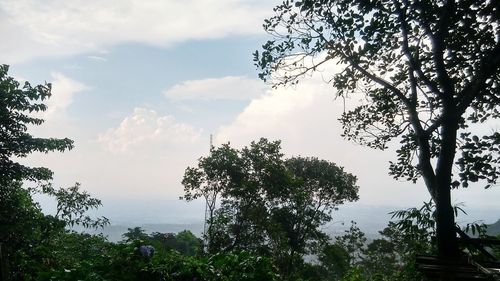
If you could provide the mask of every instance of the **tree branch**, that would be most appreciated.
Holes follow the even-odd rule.
[[[444,45],[443,38],[445,38],[447,34],[451,16],[455,11],[455,4],[453,0],[448,0],[442,8],[442,13],[438,23],[436,36],[431,37],[431,39],[433,58],[435,65],[437,77],[440,84],[444,91],[445,95],[442,96],[446,99],[452,99],[455,92],[454,84],[449,75],[446,69],[443,56],[444,50]]]
[[[443,98],[452,99],[454,92],[454,85],[446,69],[443,56],[444,48],[442,40],[448,31],[449,19],[451,15],[455,10],[454,0],[448,0],[442,9],[442,13],[437,26],[436,34],[432,33],[432,28],[426,20],[417,21],[423,26],[431,42],[432,51],[436,74],[439,82],[444,92],[441,96]],[[421,2],[419,1],[413,5],[420,13],[425,14],[425,8],[421,6]],[[441,92],[439,91],[435,93]]]
[[[497,42],[496,46],[493,49],[490,54],[484,57],[480,64],[479,68],[469,84],[464,87],[459,96],[460,99],[458,103],[457,108],[458,114],[463,114],[473,101],[475,98],[479,97],[482,90],[484,90],[486,80],[491,77],[499,70],[500,66],[500,42]]]
[[[438,89],[437,85],[428,78],[421,69],[420,64],[417,60],[412,54],[409,47],[408,38],[409,37],[408,30],[408,24],[407,20],[406,15],[401,9],[399,5],[398,1],[394,1],[395,8],[398,14],[398,18],[401,24],[401,31],[403,38],[403,43],[402,50],[409,62],[410,68],[411,71],[415,71],[418,76],[430,90],[436,94],[437,96],[442,97],[442,92]],[[407,1],[404,1],[404,5],[408,6]]]

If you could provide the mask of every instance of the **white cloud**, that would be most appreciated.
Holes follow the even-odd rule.
[[[213,78],[198,80],[188,80],[176,85],[165,91],[164,95],[168,98],[174,100],[215,100],[219,99],[240,100],[250,100],[263,94],[266,86],[262,81],[255,79],[251,79],[244,76],[227,76],[220,78]]]
[[[325,83],[321,73],[335,74],[341,70],[341,66],[334,63],[327,63],[312,77],[306,77],[299,84],[275,89],[270,89],[263,95],[253,100],[235,120],[227,126],[221,126],[215,141],[220,142],[230,141],[245,145],[252,138],[263,136],[265,137],[278,138],[286,136],[303,139],[308,137],[320,139],[319,135],[335,136],[339,140],[340,126],[337,120],[343,109],[340,104],[333,102],[334,96],[332,87]]]
[[[407,183],[396,182],[388,174],[388,161],[395,155],[390,152],[381,152],[357,145],[345,140],[340,136],[342,129],[337,119],[343,110],[343,104],[341,100],[334,101],[334,92],[330,86],[318,80],[315,79],[301,83],[293,88],[281,88],[270,91],[267,95],[253,100],[248,106],[231,124],[221,127],[215,137],[216,144],[228,142],[238,147],[248,145],[250,141],[265,137],[272,140],[282,140],[283,150],[288,157],[293,155],[312,156],[331,161],[345,167],[347,171],[357,176],[360,187],[361,203],[366,204],[410,205],[418,204],[427,199],[426,189],[422,186],[417,186]]]
[[[143,152],[155,153],[155,149],[161,149],[167,147],[175,147],[198,142],[202,132],[187,124],[177,122],[172,116],[168,115],[164,116],[160,116],[153,110],[142,108],[135,108],[133,113],[124,119],[117,128],[110,129],[99,136],[99,142],[103,144],[107,150],[116,153],[128,153]]]
[[[51,96],[45,103],[48,107],[46,111],[42,114],[44,119],[52,119],[56,116],[65,112],[66,108],[72,104],[74,96],[77,93],[89,89],[89,87],[84,84],[80,82],[67,77],[61,73],[55,72],[51,75],[53,80],[51,81],[52,87]]]
[[[58,186],[68,186],[77,181],[82,183],[83,188],[100,198],[118,200],[140,199],[149,200],[154,199],[159,200],[176,199],[184,193],[181,182],[186,167],[194,165],[199,157],[207,154],[209,149],[209,136],[203,136],[201,130],[175,120],[172,116],[159,114],[153,110],[145,108],[136,108],[128,116],[119,119],[117,126],[97,135],[84,132],[85,128],[77,128],[75,132],[71,132],[71,128],[62,130],[58,127],[50,126],[40,126],[38,135],[69,137],[75,140],[75,149],[62,153],[35,153],[24,159],[28,165],[48,167],[55,172],[54,183]],[[53,123],[50,119],[49,125]]]
[[[70,55],[86,52],[98,52],[116,44],[131,42],[139,42],[159,46],[167,46],[188,40],[218,38],[235,34],[253,34],[262,32],[261,23],[272,10],[273,3],[266,1],[212,0],[213,1],[199,0],[173,1],[155,0],[144,1],[132,0],[116,0],[112,1],[84,0],[67,1],[63,0],[48,1],[26,0],[5,0],[0,3],[0,33],[2,37],[2,43],[0,47],[0,61],[8,63],[24,61],[38,57]]]
[[[319,73],[293,87],[273,89],[265,95],[253,100],[235,120],[228,125],[220,127],[215,138],[215,144],[229,142],[238,147],[247,145],[253,140],[258,140],[261,136],[273,140],[282,140],[283,150],[287,156],[297,155],[317,157],[331,161],[345,167],[347,171],[357,176],[360,189],[360,203],[371,205],[416,206],[430,198],[422,181],[415,184],[395,180],[388,175],[389,161],[396,157],[394,150],[381,151],[370,149],[345,140],[340,136],[342,129],[338,119],[345,107],[342,99],[334,100],[336,91],[326,84]],[[499,191],[485,191],[480,188],[453,191],[453,199],[461,201],[464,197],[468,206],[495,206],[494,194],[498,195]],[[325,73],[334,73],[337,66],[325,66]],[[357,100],[347,100],[347,108],[351,104],[355,104]]]

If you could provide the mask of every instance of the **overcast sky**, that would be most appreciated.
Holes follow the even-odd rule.
[[[375,151],[343,140],[337,119],[343,108],[342,102],[334,99],[335,89],[323,82],[323,76],[336,71],[336,65],[325,66],[322,72],[307,79],[297,86],[272,90],[258,80],[251,54],[270,38],[262,30],[263,20],[271,14],[276,1],[260,0],[146,0],[112,0],[108,1],[86,0],[0,0],[0,63],[11,64],[10,75],[35,83],[51,82],[54,88],[48,111],[44,113],[46,124],[34,130],[39,136],[69,137],[75,140],[76,148],[70,152],[33,155],[24,161],[30,164],[50,167],[55,173],[54,183],[59,186],[68,186],[77,181],[87,190],[105,202],[138,200],[156,202],[175,200],[182,194],[181,178],[186,167],[208,152],[210,134],[214,135],[215,145],[227,142],[239,147],[262,137],[281,140],[286,155],[314,156],[335,162],[359,178],[361,205],[418,206],[429,198],[422,181],[416,184],[394,181],[388,174],[388,161],[395,158],[392,151]],[[480,186],[454,193],[454,202],[464,202],[469,206],[498,206],[500,192],[498,187],[485,191]]]

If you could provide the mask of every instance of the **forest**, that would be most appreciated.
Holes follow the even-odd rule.
[[[332,59],[344,69],[325,81],[333,86],[338,98],[359,97],[360,102],[343,111],[340,121],[346,139],[374,149],[387,150],[390,143],[397,143],[396,158],[389,166],[389,174],[397,180],[421,181],[429,193],[430,202],[414,202],[417,207],[393,211],[391,220],[375,239],[368,239],[353,220],[343,234],[331,237],[321,227],[330,222],[339,206],[359,199],[357,177],[331,161],[305,156],[288,157],[282,150],[282,142],[262,137],[240,148],[227,143],[211,148],[209,154],[198,159],[197,165],[186,167],[182,181],[184,201],[202,200],[206,205],[205,229],[201,234],[184,231],[176,233],[147,233],[140,227],[129,228],[120,242],[109,242],[106,237],[72,230],[76,226],[97,230],[111,223],[107,217],[92,217],[89,212],[102,206],[102,202],[85,191],[80,182],[65,188],[53,186],[53,172],[47,167],[30,167],[21,160],[35,153],[65,152],[75,148],[71,138],[38,137],[31,134],[34,128],[44,123],[42,112],[47,111],[52,89],[51,83],[34,85],[9,76],[9,65],[0,65],[0,281],[29,280],[300,280],[380,281],[385,280],[473,280],[498,280],[500,253],[498,223],[490,226],[478,221],[459,226],[455,217],[468,211],[463,206],[452,202],[451,193],[455,189],[483,184],[486,189],[496,187],[500,172],[500,133],[480,131],[481,126],[497,122],[500,115],[500,6],[494,1],[286,1],[274,8],[275,15],[265,21],[264,28],[271,39],[253,54],[261,79],[275,87],[293,86]],[[35,199],[40,193],[57,201],[56,214],[46,214]],[[422,267],[422,261],[430,257],[451,267],[447,272]],[[468,272],[458,272],[467,266]]]

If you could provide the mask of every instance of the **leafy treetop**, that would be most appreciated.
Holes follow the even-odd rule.
[[[14,157],[23,158],[33,152],[37,152],[64,151],[73,148],[73,141],[67,138],[62,139],[52,138],[37,138],[28,133],[28,127],[41,125],[45,121],[42,119],[29,114],[44,112],[47,108],[43,101],[51,97],[51,84],[32,86],[29,82],[25,82],[23,86],[17,81],[7,74],[9,67],[6,65],[0,65],[0,180],[3,182],[13,180],[27,180],[34,181],[51,179],[52,173],[49,169],[40,167],[29,167],[19,163],[12,159]]]
[[[475,136],[469,128],[470,124],[483,122],[499,118],[500,10],[495,1],[371,1],[367,0],[351,1],[286,1],[274,9],[277,15],[265,21],[264,28],[275,38],[264,44],[262,52],[255,51],[255,63],[263,70],[259,77],[276,85],[296,83],[307,73],[317,70],[321,64],[333,60],[346,67],[330,79],[339,96],[362,95],[365,102],[344,113],[341,119],[346,137],[375,148],[384,149],[393,137],[401,136],[401,144],[396,162],[391,163],[391,174],[397,178],[405,178],[415,181],[422,173],[430,176],[436,172],[430,170],[430,158],[444,157],[444,144],[450,142],[453,151],[456,138],[449,139],[445,133],[448,127],[460,130],[458,148],[463,152],[458,161],[460,181],[465,186],[480,179],[487,180],[489,184],[495,183],[500,173],[498,151],[500,136],[497,131],[489,135]],[[458,186],[458,180],[452,186]],[[310,58],[315,58],[311,64]]]
[[[262,254],[271,254],[282,274],[291,278],[303,260],[303,255],[315,252],[318,244],[325,242],[327,235],[321,231],[321,226],[330,221],[332,212],[338,205],[358,199],[356,181],[356,177],[346,172],[340,167],[333,163],[315,158],[293,157],[285,160],[279,141],[272,141],[263,138],[241,149],[234,149],[228,143],[212,150],[209,156],[200,158],[197,167],[188,167],[183,178],[185,193],[184,199],[188,201],[201,197],[206,200],[208,209],[206,241],[207,252],[226,252],[234,250],[242,250]]]

